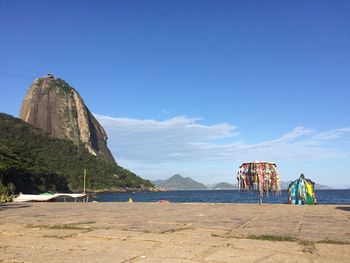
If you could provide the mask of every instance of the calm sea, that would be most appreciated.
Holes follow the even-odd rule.
[[[146,192],[124,193],[100,193],[91,199],[100,202],[127,202],[131,197],[134,202],[156,202],[160,200],[167,200],[171,202],[182,203],[257,203],[259,197],[257,192],[249,193],[236,190],[193,190],[189,191],[179,191],[157,192]],[[350,190],[318,190],[316,193],[316,199],[319,204],[350,204]],[[282,191],[281,195],[274,195],[264,196],[263,201],[265,203],[283,204],[288,202],[288,196],[287,191]]]

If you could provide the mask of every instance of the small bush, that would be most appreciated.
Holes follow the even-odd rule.
[[[12,201],[15,188],[13,184],[11,183],[6,186],[0,183],[0,203],[10,202]]]

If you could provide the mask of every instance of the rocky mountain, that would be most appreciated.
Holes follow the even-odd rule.
[[[188,177],[185,178],[178,174],[175,175],[166,180],[161,180],[153,181],[152,183],[156,185],[157,187],[168,190],[207,190],[208,188],[204,184],[197,182],[192,179]]]
[[[212,190],[236,190],[238,189],[237,185],[230,184],[226,182],[221,182],[217,184],[216,184],[211,187]]]
[[[62,139],[67,139],[72,141],[78,146],[82,145],[92,154],[114,163],[115,161],[110,151],[107,146],[107,135],[103,128],[95,118],[85,104],[78,92],[63,80],[55,77],[51,73],[44,77],[36,79],[30,87],[23,101],[20,112],[20,118],[26,122],[38,128],[55,137]]]

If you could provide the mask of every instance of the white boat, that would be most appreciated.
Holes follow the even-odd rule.
[[[20,194],[12,200],[15,202],[31,202],[29,201],[45,202],[50,201],[59,198],[71,198],[75,199],[75,202],[78,198],[82,198],[86,200],[88,199],[88,195],[83,193],[54,193],[56,194],[47,193],[38,195],[32,194],[24,194],[20,193]]]

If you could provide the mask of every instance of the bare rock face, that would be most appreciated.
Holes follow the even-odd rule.
[[[99,156],[108,161],[116,162],[107,146],[107,135],[103,128],[85,105],[83,100],[75,89],[69,86],[65,81],[48,74],[46,77],[36,79],[29,89],[22,103],[20,114],[21,119],[36,127],[41,129],[57,138],[72,140],[77,145],[83,144],[91,154]]]

